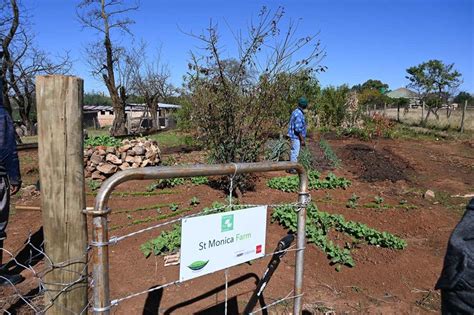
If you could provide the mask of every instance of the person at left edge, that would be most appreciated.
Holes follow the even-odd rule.
[[[16,194],[19,190],[21,186],[21,179],[18,156],[16,148],[15,132],[12,119],[3,104],[3,93],[0,92],[0,179],[0,262],[0,266],[2,265],[3,249],[3,244],[6,237],[6,228],[9,220],[10,200],[10,196]],[[5,285],[10,285],[22,282],[23,278],[20,274],[10,274],[6,271],[0,268],[0,286]],[[2,91],[3,83],[3,75],[0,75],[0,91]],[[3,52],[0,51],[0,61],[3,57]]]

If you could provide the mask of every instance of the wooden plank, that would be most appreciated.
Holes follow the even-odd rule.
[[[85,199],[83,165],[83,137],[82,120],[83,80],[77,77],[52,75],[53,76],[37,76],[36,81],[36,94],[38,117],[39,163],[41,187],[41,202],[46,254],[54,264],[67,264],[67,268],[55,268],[44,277],[46,291],[45,296],[46,306],[50,303],[51,299],[55,299],[54,306],[47,310],[47,314],[81,313],[87,304],[87,254],[87,236],[86,219],[82,211],[85,206]],[[78,280],[82,276],[83,280],[70,287],[55,284],[69,284]],[[46,258],[45,263],[50,263]]]
[[[37,206],[33,206],[19,205],[14,205],[15,210],[18,211],[41,211],[41,207]]]

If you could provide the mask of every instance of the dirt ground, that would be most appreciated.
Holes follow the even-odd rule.
[[[392,233],[406,240],[408,244],[407,248],[399,251],[364,245],[352,251],[356,266],[352,268],[344,267],[338,272],[320,249],[310,243],[305,250],[304,309],[310,313],[324,313],[332,310],[337,313],[404,314],[439,313],[439,293],[433,289],[440,272],[449,235],[460,218],[469,199],[451,196],[474,193],[474,149],[472,142],[376,140],[369,143],[352,139],[328,140],[342,163],[341,167],[332,171],[337,175],[349,178],[353,185],[346,190],[311,191],[311,197],[321,210],[344,215],[346,219],[362,222],[373,228]],[[160,208],[160,215],[170,213],[168,203],[177,203],[184,213],[196,212],[216,201],[225,202],[226,195],[207,186],[183,185],[149,195],[141,194],[153,181],[135,181],[120,185],[108,204],[112,210],[109,224],[111,236],[120,236],[154,224],[157,216],[156,208]],[[113,314],[191,314],[221,314],[221,304],[224,300],[224,271],[209,275],[123,301],[113,309]],[[162,256],[145,259],[138,246],[161,233],[159,228],[127,239],[110,247],[111,297],[115,299],[178,279],[178,266],[164,267]],[[229,269],[229,309],[242,311],[255,285],[256,279],[262,275],[269,258]],[[37,211],[12,211],[5,247],[13,251],[19,249],[30,231],[34,232],[41,227],[41,213]],[[297,195],[267,188],[266,181],[273,176],[285,176],[283,172],[261,174],[255,191],[244,194],[240,202],[250,204],[276,204],[296,201]],[[267,304],[290,293],[293,285],[294,252],[290,252],[283,260],[265,292],[265,300]],[[20,152],[25,183],[33,184],[38,176],[36,151]],[[267,252],[271,252],[280,238],[287,233],[277,223],[267,225]],[[179,162],[195,163],[203,159],[203,152],[173,153],[173,159]],[[39,205],[39,198],[24,193],[13,201],[18,204]],[[361,206],[374,201],[374,196],[381,196],[388,208],[378,209]],[[276,314],[291,313],[291,302],[285,302],[271,309]],[[354,193],[361,197],[358,208],[352,209],[344,207],[348,199]],[[24,271],[26,280],[17,286],[20,291],[27,292],[32,289],[31,275]],[[435,199],[423,199],[423,194],[428,188],[436,193]],[[200,199],[199,207],[191,207],[188,202],[194,196]],[[94,197],[87,188],[87,205],[93,205]],[[148,222],[133,224],[141,219]],[[407,207],[399,207],[403,202]]]

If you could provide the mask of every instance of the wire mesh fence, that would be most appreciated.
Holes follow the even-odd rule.
[[[229,211],[240,210],[262,206],[263,205],[251,204],[229,204],[221,207],[210,208],[188,215],[155,224],[132,232],[127,234],[111,236],[107,245],[113,246],[123,241],[141,234],[157,230],[167,229],[165,228],[180,223],[184,220],[198,216],[207,215]],[[110,306],[110,310],[118,307],[123,302],[130,299],[149,294],[155,291],[162,290],[171,286],[179,286],[182,282],[178,279],[174,279],[170,281],[150,288],[111,299]],[[256,313],[261,312],[266,309],[285,301],[291,300],[302,295],[295,295],[293,290],[290,287],[286,296],[276,299],[267,305],[263,305],[254,311]],[[296,252],[305,249],[303,248],[298,248],[297,245],[293,245],[285,250],[267,252],[261,259],[268,260],[268,258],[277,254],[281,254],[289,252]],[[303,205],[296,203],[285,204],[278,204],[264,205],[272,208],[282,206],[291,207],[294,211],[298,211]],[[228,278],[225,276],[225,296],[227,297]],[[100,244],[92,243],[91,246],[102,246],[105,244]],[[228,299],[224,299],[224,304]],[[112,274],[110,278],[114,278]],[[262,275],[264,270],[261,270]],[[272,244],[267,245],[272,246]]]
[[[44,242],[41,230],[29,235],[21,248],[15,251],[1,247],[5,263],[1,269],[0,279],[4,282],[1,288],[0,309],[7,314],[41,314],[54,306],[62,310],[64,314],[82,314],[92,311],[97,311],[92,306],[92,301],[88,301],[87,305],[80,312],[69,309],[66,305],[62,305],[59,298],[62,294],[78,284],[93,286],[95,281],[87,271],[90,266],[91,249],[95,246],[100,246],[104,244],[91,243],[84,257],[80,257],[76,260],[61,262],[54,262],[49,258],[44,249]],[[200,211],[186,216],[157,223],[129,233],[110,237],[109,245],[113,246],[123,241],[141,234],[165,228],[180,222],[184,219],[205,215],[260,206],[252,204],[233,204]],[[111,309],[117,309],[122,302],[144,295],[173,286],[179,286],[182,282],[177,279],[153,287],[113,298],[110,304]],[[75,281],[67,283],[48,283],[46,277],[48,273],[58,269],[67,272],[74,272],[78,275]],[[297,297],[292,289],[288,288],[288,294],[280,298],[274,298],[268,303],[254,308],[253,313],[262,312],[281,303],[292,300]],[[284,250],[267,252],[261,259],[265,260],[277,254],[292,252],[305,249],[294,244]],[[78,262],[87,261],[82,272],[78,272],[68,269],[69,265]],[[302,205],[296,203],[278,204],[266,205],[270,208],[281,206],[291,206],[296,212]],[[227,292],[229,280],[227,275],[223,280],[225,287],[225,297],[223,302],[227,303]],[[20,274],[20,278],[14,276]],[[57,289],[51,289],[54,285]]]
[[[4,247],[0,249],[4,263],[0,268],[0,310],[6,314],[42,314],[54,307],[64,314],[86,314],[89,307],[89,303],[81,310],[73,310],[62,303],[61,295],[66,292],[73,290],[79,286],[87,286],[90,281],[87,271],[90,252],[89,248],[81,258],[58,262],[52,260],[45,251],[42,227],[34,233],[30,233],[20,248],[14,250]],[[73,274],[74,280],[62,283],[53,283],[48,281],[48,274],[58,271]],[[70,266],[81,264],[80,272]]]
[[[98,195],[95,209],[87,209],[83,212],[92,216],[93,227],[91,240],[81,256],[65,261],[53,261],[45,249],[42,230],[29,235],[21,248],[14,250],[6,248],[0,248],[5,264],[0,267],[0,294],[0,309],[7,314],[40,314],[52,309],[57,313],[66,314],[81,314],[90,312],[104,314],[115,312],[122,303],[144,295],[150,296],[153,292],[168,290],[175,286],[178,291],[183,282],[178,279],[157,280],[152,287],[145,288],[133,287],[120,292],[109,290],[109,278],[115,276],[110,271],[109,250],[117,252],[116,246],[125,241],[139,237],[144,233],[154,232],[180,223],[184,220],[200,216],[210,215],[222,212],[241,210],[261,206],[252,204],[234,204],[231,195],[225,206],[206,208],[185,216],[165,220],[125,234],[108,237],[108,216],[110,209],[96,205],[106,204],[109,194],[114,188],[113,178],[109,178],[110,182],[103,185],[103,199]],[[257,307],[252,307],[248,313],[266,313],[268,308],[283,304],[288,309],[288,301],[294,301],[294,309],[301,311],[303,254],[305,245],[304,232],[305,208],[309,201],[306,176],[304,173],[298,202],[287,204],[275,204],[263,205],[272,208],[283,206],[298,213],[298,237],[295,245],[268,251],[260,259],[271,259],[266,270],[260,264],[261,270],[252,269],[263,274],[262,279],[255,276],[256,284],[259,292],[255,291],[255,287],[250,291],[257,295],[260,303]],[[262,283],[271,268],[272,261],[280,259],[286,252],[295,252],[294,275],[294,286],[278,297],[273,297],[264,303],[262,293],[269,281]],[[251,165],[237,164],[184,169],[194,171],[193,175],[203,175],[210,170],[217,174],[234,174],[248,172],[258,169],[264,171],[289,169],[299,165],[292,163],[256,163]],[[219,290],[224,291],[223,306],[224,314],[228,313],[229,287],[240,283],[235,279],[229,279],[228,274],[229,269],[225,269],[223,280],[217,280],[211,285],[218,285]],[[81,309],[73,309],[65,302],[64,295],[69,295],[77,289],[86,286],[89,290]],[[148,277],[145,271],[133,269],[133,261],[131,261],[129,273],[133,279],[126,279],[125,283],[138,282],[137,274]],[[124,171],[125,175],[117,174],[116,184],[126,181],[126,175],[136,179],[137,174]],[[58,272],[66,276],[62,277],[63,281],[49,281],[49,274]],[[151,172],[146,169],[133,172]],[[232,185],[232,177],[229,191],[233,192]],[[166,170],[157,174],[166,174]],[[176,171],[170,167],[169,172]],[[273,246],[267,243],[267,248]],[[198,285],[195,291],[200,291]],[[229,314],[236,313],[231,310]],[[168,178],[174,177],[168,174]],[[169,309],[164,313],[170,313]]]

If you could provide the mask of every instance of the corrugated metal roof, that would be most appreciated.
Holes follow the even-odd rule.
[[[110,105],[84,105],[83,108],[84,111],[112,111],[113,107]],[[147,106],[144,104],[127,104],[125,108],[125,111],[131,112],[132,111],[143,111],[147,110]],[[158,108],[169,109],[177,109],[181,108],[181,105],[158,103]]]
[[[402,88],[399,88],[388,93],[386,95],[391,98],[416,98],[418,97],[417,93],[406,88]]]

